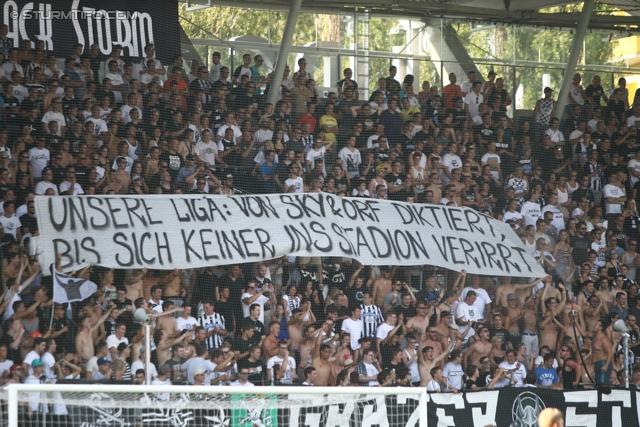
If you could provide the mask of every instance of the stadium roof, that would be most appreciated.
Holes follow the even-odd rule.
[[[368,12],[375,16],[391,16],[398,19],[459,19],[471,21],[488,22],[548,27],[576,28],[580,13],[539,13],[540,9],[555,6],[578,3],[574,1],[542,0],[303,0],[301,13],[353,13],[356,9],[360,12]],[[640,0],[609,0],[601,2],[617,8],[633,16],[617,14],[592,14],[588,29],[602,31],[626,31],[635,32],[639,31]],[[288,10],[291,3],[287,0],[191,0],[186,2],[188,6],[196,8],[214,6],[242,7],[255,9]]]

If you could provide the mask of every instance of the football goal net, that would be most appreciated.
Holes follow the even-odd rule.
[[[1,425],[12,427],[89,427],[93,426],[206,427],[364,427],[368,426],[391,427],[427,427],[427,394],[423,388],[321,387],[164,386],[92,384],[87,385],[35,384],[10,384],[4,392]]]

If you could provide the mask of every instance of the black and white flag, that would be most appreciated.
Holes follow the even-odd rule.
[[[59,272],[53,267],[53,302],[62,304],[72,302],[81,301],[87,299],[97,291],[98,287],[95,283],[85,279],[75,277]]]

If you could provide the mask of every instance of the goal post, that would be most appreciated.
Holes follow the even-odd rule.
[[[34,425],[45,427],[137,426],[160,427],[336,427],[348,426],[361,427],[376,425],[382,427],[427,427],[427,407],[428,395],[424,388],[378,387],[294,387],[173,386],[119,385],[109,384],[9,384],[6,389],[7,411],[1,424],[11,427]]]

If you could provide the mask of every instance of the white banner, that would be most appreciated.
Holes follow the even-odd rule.
[[[60,252],[64,270],[77,269],[89,263],[106,267],[163,269],[190,268],[267,260],[286,255],[348,257],[357,259],[365,265],[435,265],[458,271],[464,269],[471,273],[520,277],[543,277],[546,273],[526,251],[522,243],[509,226],[470,209],[355,198],[341,198],[324,193],[289,195],[221,196],[68,196],[56,197],[38,196],[35,201],[40,233],[37,245],[41,265],[51,265]]]

